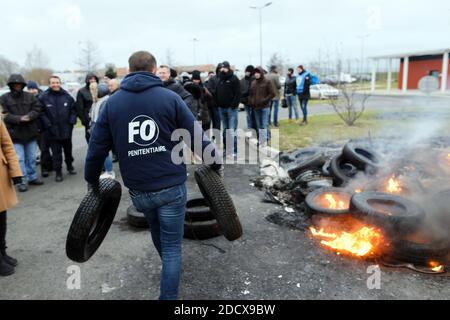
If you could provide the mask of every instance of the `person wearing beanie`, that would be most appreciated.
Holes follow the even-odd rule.
[[[28,189],[28,185],[40,186],[44,183],[38,179],[36,168],[37,140],[39,133],[39,118],[42,108],[41,104],[37,98],[29,92],[25,92],[26,82],[22,75],[18,74],[12,74],[8,80],[9,92],[0,97],[0,103],[4,116],[4,122],[14,144],[23,176],[23,182],[18,187],[19,192],[26,192]]]
[[[239,107],[241,96],[241,92],[240,81],[231,69],[230,63],[228,61],[224,61],[221,66],[218,82],[216,88],[215,100],[219,108],[223,131],[223,141],[224,149],[227,153],[227,155],[231,155],[235,158],[237,158],[237,135],[238,119]],[[232,139],[233,150],[229,150],[227,144],[227,140]]]
[[[265,145],[270,137],[269,127],[270,107],[272,99],[277,95],[270,80],[267,79],[264,74],[264,70],[260,67],[255,68],[255,81],[253,81],[250,90],[249,101],[254,110],[257,128],[257,132],[260,145]]]
[[[15,190],[13,186],[22,183],[22,174],[11,138],[0,115],[0,157],[4,159],[7,164],[0,165],[0,276],[8,276],[14,274],[18,261],[10,256],[6,252],[7,211],[18,203]]]
[[[270,108],[269,126],[270,125],[272,124],[272,110],[273,112],[273,125],[278,128],[278,115],[279,107],[280,91],[282,87],[281,88],[280,78],[277,71],[277,67],[276,66],[272,66],[271,65],[269,74],[265,77],[270,81],[271,81],[273,87],[276,94],[276,95],[272,101]]]
[[[255,78],[254,77],[254,73],[255,69],[253,65],[248,65],[245,70],[245,74],[244,78],[242,78],[240,82],[241,86],[241,102],[245,107],[246,112],[247,116],[247,129],[251,130],[252,129],[256,130],[256,124],[254,116],[253,109],[250,104],[249,101],[250,87]]]
[[[73,166],[74,160],[72,154],[72,136],[73,128],[77,120],[77,112],[75,106],[75,101],[69,93],[61,87],[61,81],[59,77],[55,76],[51,76],[49,80],[49,88],[41,95],[40,100],[44,107],[44,119],[47,124],[48,129],[45,133],[50,145],[53,161],[53,169],[56,171],[55,182],[63,182],[62,168],[63,156],[63,150],[67,170],[70,175],[77,175]]]
[[[27,83],[26,88],[27,86],[27,92],[31,93],[32,94],[37,97],[39,97],[39,95],[43,93],[43,90],[40,89],[38,85],[35,81],[29,80]]]
[[[99,83],[99,78],[93,73],[88,73],[85,79],[85,86],[78,91],[76,101],[76,109],[83,126],[85,127],[85,137],[88,144],[90,137],[89,125],[91,121],[89,117],[90,110],[93,102],[93,99],[90,92],[90,84],[94,82]]]
[[[184,85],[185,89],[192,94],[192,95],[196,100],[198,104],[198,111],[197,118],[202,124],[202,129],[205,131],[209,130],[211,126],[211,119],[207,103],[213,97],[204,85],[201,78],[201,72],[195,69],[192,73],[192,82],[189,82]]]

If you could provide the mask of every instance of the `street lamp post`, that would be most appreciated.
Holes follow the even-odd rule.
[[[262,10],[267,7],[273,4],[271,3],[273,2],[269,2],[264,5],[259,7],[253,6],[249,7],[252,9],[258,10],[259,14],[259,19],[260,37],[260,66],[264,65],[263,64],[263,44],[262,25]]]

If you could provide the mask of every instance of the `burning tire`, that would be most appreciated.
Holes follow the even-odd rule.
[[[139,228],[149,228],[149,224],[143,212],[138,211],[134,205],[131,205],[127,210],[127,220],[128,224],[134,227]]]
[[[377,192],[361,192],[353,195],[350,207],[354,216],[367,221],[381,227],[388,232],[404,234],[411,231],[416,230],[418,226],[422,223],[425,217],[425,212],[420,206],[410,200],[398,196]]]
[[[241,223],[232,199],[227,191],[223,182],[219,175],[210,168],[208,166],[202,165],[195,172],[195,178],[200,190],[207,202],[224,235],[229,241],[233,241],[241,237],[243,233]]]
[[[280,155],[279,159],[281,164],[291,164],[295,162],[302,161],[302,158],[309,158],[314,157],[314,156],[323,152],[323,148],[310,147],[312,148],[305,148],[292,152],[284,153],[280,154]]]
[[[308,194],[305,201],[307,212],[312,215],[318,214],[332,216],[348,215],[350,212],[350,203],[352,194],[342,189],[336,188],[323,188],[314,191]]]
[[[195,222],[185,221],[184,226],[184,237],[188,239],[195,240],[204,240],[213,238],[221,235],[220,227],[216,220],[212,220],[208,221]]]
[[[358,173],[358,169],[354,165],[347,163],[343,160],[342,156],[335,156],[331,161],[329,171],[333,178],[335,186],[342,186],[348,182]]]
[[[201,194],[197,193],[189,196],[186,205],[186,221],[197,222],[207,221],[215,219],[211,211],[205,198]]]
[[[75,215],[69,230],[66,242],[66,253],[69,259],[76,262],[81,263],[88,261],[94,254],[100,246],[108,232],[116,214],[121,198],[121,186],[119,182],[111,179],[102,179],[99,183],[99,191],[89,190],[87,194],[82,201]]]
[[[406,235],[400,239],[394,239],[388,249],[387,256],[392,257],[398,260],[423,265],[428,265],[430,261],[440,262],[442,264],[450,264],[450,242],[445,235],[444,237],[445,232],[438,233],[429,231],[425,233],[423,230]]]
[[[368,168],[372,169],[376,169],[380,167],[382,160],[382,156],[372,149],[356,145],[350,142],[346,144],[343,150],[343,159],[348,162],[352,164],[361,170],[367,170]]]
[[[301,174],[305,172],[306,171],[314,169],[321,169],[327,160],[325,155],[323,153],[319,152],[320,153],[317,153],[313,156],[304,160],[296,165],[295,168],[289,170],[288,173],[289,177],[294,180],[295,179]]]

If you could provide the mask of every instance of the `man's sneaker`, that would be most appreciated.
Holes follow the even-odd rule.
[[[63,181],[63,177],[61,173],[57,173],[55,177],[55,181],[57,182],[61,182]]]
[[[9,276],[13,274],[14,274],[15,270],[14,267],[6,262],[1,254],[0,255],[0,276]]]
[[[68,168],[68,171],[69,175],[76,175],[77,173],[74,168]]]
[[[22,185],[21,183],[18,187],[19,192],[26,192],[28,191],[28,187],[27,184],[22,183]]]
[[[113,171],[109,172],[107,172],[103,173],[100,177],[100,179],[110,179],[114,180],[115,178],[115,172]]]
[[[30,181],[29,184],[30,185],[36,186],[40,186],[44,184],[45,183],[41,180],[37,179],[36,180]]]
[[[49,177],[49,172],[45,170],[44,169],[41,173],[42,177],[45,178]]]

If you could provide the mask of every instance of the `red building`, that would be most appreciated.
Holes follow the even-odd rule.
[[[389,69],[391,69],[393,59],[400,59],[399,80],[398,89],[405,91],[410,90],[417,90],[420,79],[426,76],[436,76],[439,80],[440,88],[443,92],[450,89],[450,81],[447,80],[450,78],[449,59],[449,55],[450,49],[441,49],[443,50],[438,50],[419,52],[414,52],[401,54],[381,56],[372,58],[375,60],[380,60],[384,59],[389,61]],[[388,71],[388,90],[390,90],[391,80],[391,70]],[[374,91],[375,84],[376,69],[374,68],[372,83],[373,84],[372,88]]]

